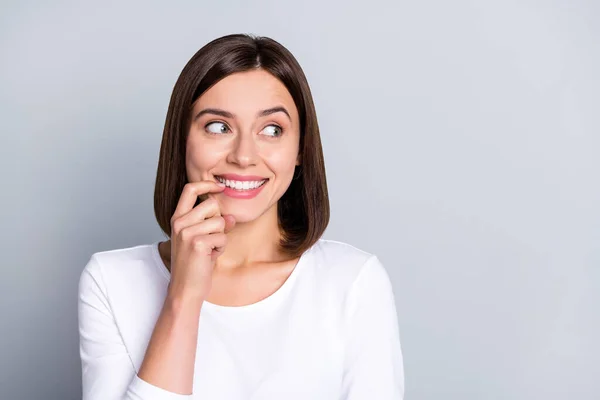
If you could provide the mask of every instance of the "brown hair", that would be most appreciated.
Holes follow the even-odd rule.
[[[280,244],[282,251],[293,257],[299,256],[320,238],[328,225],[330,213],[323,154],[316,113],[309,85],[297,60],[284,46],[270,38],[243,34],[234,34],[218,38],[205,45],[185,65],[174,87],[167,112],[160,152],[154,194],[154,212],[160,228],[170,237],[171,233],[170,220],[175,210],[184,186],[188,182],[185,165],[186,143],[190,125],[192,105],[206,90],[222,79],[231,74],[260,68],[270,73],[284,84],[294,100],[300,119],[300,153],[301,165],[297,166],[291,184],[278,203],[278,215],[279,227],[282,237]]]

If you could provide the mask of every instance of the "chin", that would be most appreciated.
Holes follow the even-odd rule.
[[[230,204],[226,205],[221,205],[221,215],[232,215],[235,219],[236,223],[244,223],[251,222],[259,218],[267,210],[259,210],[252,207],[245,206],[244,204],[237,204],[235,205]]]
[[[259,215],[255,215],[247,212],[224,212],[224,214],[228,214],[233,216],[235,218],[236,224],[242,223],[246,223],[251,222],[257,219]]]

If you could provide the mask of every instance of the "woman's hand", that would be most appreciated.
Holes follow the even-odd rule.
[[[222,217],[217,202],[209,193],[220,193],[225,187],[213,181],[201,181],[186,184],[179,199],[176,209],[171,219],[171,251],[170,262],[171,278],[165,302],[156,323],[141,366],[138,375],[141,380],[170,392],[187,395],[192,393],[198,334],[198,326],[202,305],[211,289],[212,272],[216,259],[223,251],[226,244],[226,232],[236,223],[231,216]],[[199,195],[206,199],[194,207]]]
[[[212,272],[216,259],[223,253],[227,240],[225,233],[235,225],[235,221],[232,216],[222,216],[216,199],[207,194],[212,193],[220,193],[225,186],[213,181],[200,181],[186,184],[183,190],[174,213],[171,219],[171,280],[169,286],[169,296],[191,297],[203,300],[207,297],[211,289]],[[206,199],[194,208],[198,196]]]

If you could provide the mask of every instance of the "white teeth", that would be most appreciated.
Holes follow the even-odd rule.
[[[254,189],[259,187],[263,185],[267,180],[267,179],[260,181],[240,181],[226,180],[221,177],[215,177],[218,181],[226,184],[226,186],[240,191]]]

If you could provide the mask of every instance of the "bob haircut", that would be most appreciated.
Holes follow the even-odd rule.
[[[171,238],[171,220],[184,187],[188,182],[185,164],[186,144],[191,122],[192,105],[205,91],[222,79],[232,74],[261,68],[281,81],[290,93],[296,105],[300,121],[300,140],[299,149],[301,165],[296,166],[291,184],[278,202],[278,223],[281,234],[280,248],[287,255],[297,257],[318,241],[327,227],[330,216],[330,210],[322,147],[316,113],[308,82],[297,60],[283,45],[270,38],[243,34],[232,34],[215,39],[200,49],[186,64],[176,82],[170,100],[161,145],[154,194],[154,211],[158,224],[167,236]]]

